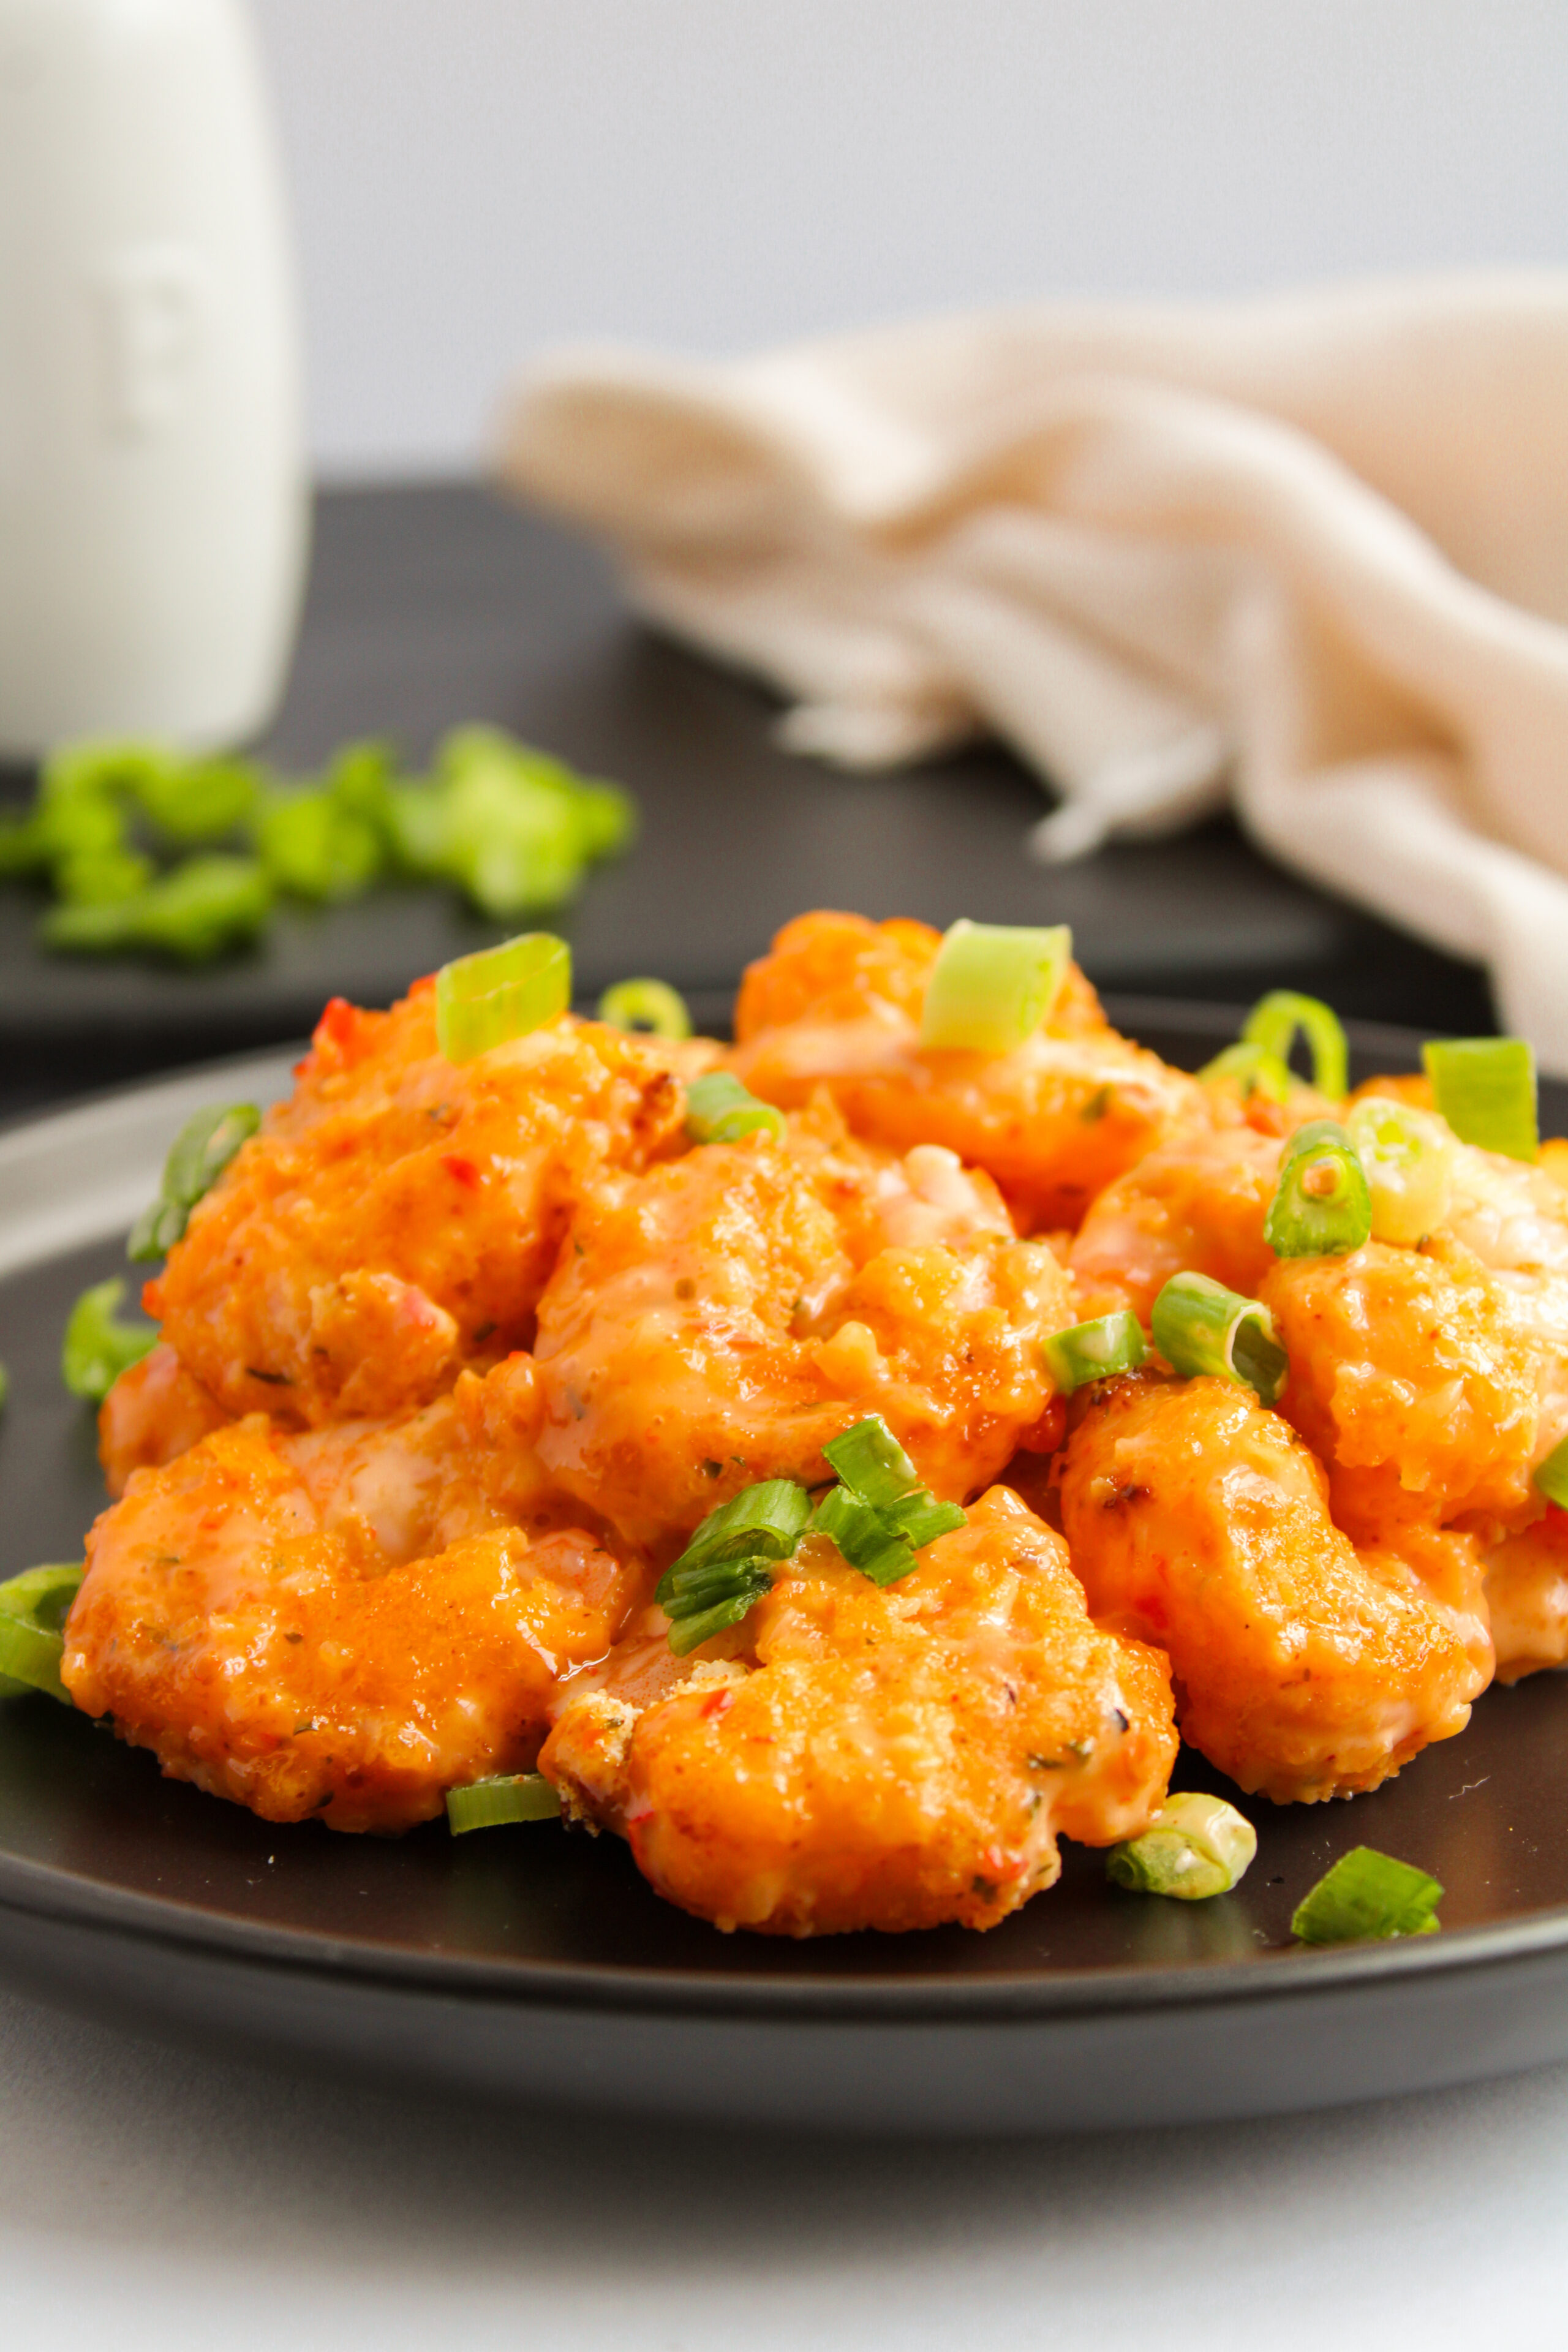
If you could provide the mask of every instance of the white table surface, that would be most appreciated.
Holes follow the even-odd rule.
[[[142,2042],[0,1994],[0,2341],[8,2352],[94,2345],[114,2352],[295,2352],[508,2347],[508,2352],[773,2352],[990,2347],[1258,2347],[1258,2352],[1561,2347],[1568,2338],[1568,2070],[1311,2116],[1096,2137],[952,2144],[787,2140],[486,2110],[310,2080]]]

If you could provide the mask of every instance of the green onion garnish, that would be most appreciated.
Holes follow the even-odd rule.
[[[793,1555],[812,1514],[806,1489],[790,1479],[757,1482],[708,1514],[656,1588],[655,1599],[671,1621],[668,1644],[676,1655],[684,1655],[716,1633],[741,1621],[771,1586],[774,1565]]]
[[[776,1108],[755,1097],[731,1073],[717,1070],[692,1081],[686,1089],[686,1129],[692,1140],[700,1144],[733,1142],[752,1131],[763,1130],[781,1139],[786,1131],[784,1115]]]
[[[1518,1038],[1484,1038],[1428,1043],[1423,1048],[1423,1061],[1432,1084],[1436,1108],[1461,1141],[1521,1160],[1534,1161],[1539,1152],[1534,1055],[1528,1042]]]
[[[260,1124],[260,1112],[255,1105],[241,1104],[199,1110],[180,1130],[165,1161],[160,1195],[139,1217],[128,1243],[128,1256],[133,1261],[151,1261],[164,1255],[183,1237],[191,1212]]]
[[[1201,1083],[1231,1076],[1238,1080],[1245,1098],[1259,1092],[1280,1105],[1287,1100],[1293,1080],[1289,1066],[1278,1055],[1255,1043],[1243,1040],[1227,1046],[1195,1074]]]
[[[1313,1064],[1313,1084],[1319,1092],[1334,1100],[1342,1100],[1349,1088],[1348,1047],[1343,1026],[1330,1006],[1317,999],[1290,991],[1275,991],[1263,997],[1249,1014],[1242,1029],[1242,1041],[1258,1045],[1288,1068],[1291,1049],[1298,1033],[1306,1038]]]
[[[1150,1323],[1154,1344],[1177,1372],[1186,1377],[1208,1375],[1254,1389],[1265,1403],[1273,1404],[1284,1389],[1289,1369],[1288,1356],[1277,1339],[1271,1315],[1259,1302],[1237,1294],[1200,1273],[1184,1272],[1170,1278],[1154,1302]]]
[[[918,1470],[880,1415],[870,1415],[823,1446],[824,1454],[845,1486],[875,1509],[900,1500],[921,1486]]]
[[[332,790],[310,789],[269,793],[253,820],[254,837],[264,867],[276,887],[322,904],[345,901],[361,896],[382,873],[385,854],[381,828],[365,815],[344,804]]]
[[[448,1062],[461,1064],[552,1021],[567,1009],[571,997],[572,961],[567,942],[547,932],[522,934],[498,946],[448,962],[437,972],[436,993],[437,1042]]]
[[[1439,1882],[1419,1869],[1363,1845],[1342,1855],[1298,1906],[1291,1921],[1292,1933],[1301,1943],[1315,1944],[1387,1938],[1434,1932],[1440,1927],[1435,1910],[1445,1891]]]
[[[968,1523],[963,1507],[953,1502],[939,1500],[924,1486],[884,1507],[879,1516],[916,1550]]]
[[[658,979],[641,978],[624,981],[605,991],[598,1004],[598,1018],[606,1024],[631,1032],[642,1031],[670,1040],[684,1040],[692,1034],[692,1021],[685,1001],[675,988]]]
[[[1361,1247],[1372,1234],[1372,1204],[1366,1178],[1346,1129],[1333,1120],[1306,1122],[1291,1138],[1282,1156],[1277,1183],[1265,1221],[1264,1237],[1278,1257],[1342,1255]]]
[[[1344,1124],[1365,1176],[1370,1196],[1372,1237],[1381,1242],[1412,1247],[1440,1224],[1449,1207],[1454,1160],[1454,1136],[1441,1118],[1390,1097],[1368,1097],[1353,1106]]]
[[[1091,1381],[1112,1377],[1136,1370],[1145,1360],[1147,1351],[1142,1331],[1135,1314],[1124,1310],[1084,1322],[1050,1336],[1040,1344],[1045,1364],[1059,1393],[1069,1393]]]
[[[1253,1825],[1227,1801],[1196,1792],[1182,1792],[1169,1798],[1148,1830],[1138,1838],[1112,1848],[1106,1867],[1111,1881],[1132,1891],[1187,1900],[1205,1899],[1233,1890],[1255,1857],[1258,1840]]]
[[[29,1689],[40,1690],[66,1704],[71,1703],[59,1675],[65,1620],[85,1572],[81,1562],[37,1567],[0,1584],[0,1697],[16,1696]]]
[[[1568,1437],[1564,1437],[1544,1458],[1532,1474],[1532,1484],[1549,1501],[1564,1509],[1568,1509]]]
[[[552,1783],[537,1771],[489,1777],[447,1791],[446,1805],[449,1828],[454,1835],[493,1826],[557,1818],[561,1810],[559,1796]]]
[[[46,945],[64,951],[99,953],[143,949],[191,963],[207,961],[224,950],[251,939],[264,927],[272,907],[272,885],[259,862],[253,858],[212,855],[191,857],[132,896],[106,902],[60,904],[44,916],[38,932]]]
[[[159,1336],[156,1325],[117,1323],[114,1313],[126,1289],[122,1278],[113,1277],[87,1290],[79,1297],[68,1319],[62,1340],[61,1370],[66,1388],[75,1396],[100,1404],[120,1374],[145,1356],[156,1343]]]
[[[920,1036],[921,1050],[963,1050],[993,1055],[1010,1052],[1031,1035],[1047,1017],[1061,988],[1071,953],[1071,931],[1066,925],[1042,929],[981,925],[960,919],[946,932],[927,984]]]
[[[834,1543],[846,1561],[880,1587],[890,1584],[910,1572],[917,1564],[915,1548],[908,1535],[890,1522],[891,1518],[841,1485],[830,1488],[817,1503],[811,1527]]]

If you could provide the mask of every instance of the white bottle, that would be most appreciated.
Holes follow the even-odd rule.
[[[241,741],[264,725],[279,695],[298,616],[309,534],[297,318],[280,184],[251,32],[238,0],[0,0],[0,759],[29,759],[60,740],[96,734],[151,734],[198,745]]]

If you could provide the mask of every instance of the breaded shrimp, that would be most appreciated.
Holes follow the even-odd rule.
[[[864,1928],[907,1930],[953,1921],[990,1927],[1059,1875],[1058,1834],[1101,1845],[1141,1832],[1163,1800],[1175,1748],[1164,1663],[1148,1648],[1093,1627],[1060,1539],[999,1486],[972,1508],[968,1526],[930,1545],[907,1578],[881,1591],[843,1563],[826,1539],[812,1537],[747,1622],[748,1655],[689,1665],[680,1686],[650,1698],[605,1686],[570,1694],[540,1760],[573,1816],[620,1830],[658,1893],[720,1927],[800,1937]]]
[[[1265,1217],[1277,1181],[1281,1146],[1279,1138],[1241,1123],[1217,1127],[1195,1124],[1152,1151],[1099,1194],[1073,1241],[1068,1259],[1081,1313],[1086,1318],[1130,1307],[1147,1325],[1154,1298],[1170,1276],[1185,1270],[1203,1273],[1246,1296],[1252,1296],[1275,1259],[1263,1234]]]
[[[274,1109],[202,1203],[144,1300],[188,1371],[232,1414],[260,1410],[294,1425],[388,1413],[440,1394],[466,1364],[482,1367],[531,1340],[534,1307],[578,1199],[605,1168],[639,1167],[682,1138],[683,1093],[672,1072],[695,1074],[718,1050],[702,1045],[673,1046],[566,1016],[455,1067],[437,1048],[433,984],[422,982],[388,1013],[360,1012],[338,1000],[324,1014],[289,1102]]]
[[[172,1460],[231,1418],[220,1404],[192,1377],[168,1343],[162,1342],[116,1379],[99,1412],[100,1455],[110,1494],[120,1496],[134,1468],[158,1466]]]
[[[1047,1402],[1039,1340],[1074,1319],[1068,1281],[1046,1244],[1016,1241],[994,1188],[939,1149],[920,1146],[901,1161],[843,1139],[826,1141],[818,1114],[795,1118],[784,1144],[757,1133],[734,1145],[710,1145],[601,1192],[584,1209],[539,1307],[536,1355],[544,1410],[540,1456],[563,1488],[601,1512],[631,1543],[666,1549],[736,1489],[768,1475],[826,1481],[822,1444],[872,1412],[883,1415],[937,1494],[958,1499],[993,1479]]]
[[[921,1143],[943,1144],[995,1178],[1023,1232],[1077,1223],[1095,1193],[1202,1106],[1195,1083],[1121,1036],[1105,1022],[1092,990],[1075,966],[1043,1028],[1012,1053],[922,1052],[918,1042],[921,1011],[941,935],[923,925],[903,921],[877,925],[853,915],[817,913],[801,917],[779,932],[770,955],[748,969],[737,1002],[732,1066],[753,1092],[787,1108],[802,1105],[818,1085],[826,1085],[856,1134],[901,1151]]]
[[[530,1360],[521,1356],[399,1421],[290,1434],[258,1414],[208,1435],[166,1467],[133,1471],[123,1498],[100,1517],[89,1538],[87,1574],[68,1620],[62,1676],[77,1705],[91,1716],[110,1712],[119,1736],[155,1751],[165,1771],[280,1822],[317,1815],[337,1829],[397,1831],[438,1812],[448,1787],[533,1764],[558,1677],[604,1654],[648,1580],[561,1510],[531,1453],[535,1411]]]
[[[1496,1679],[1509,1685],[1531,1673],[1568,1664],[1568,1512],[1549,1505],[1532,1523],[1503,1538],[1485,1554],[1485,1591],[1497,1660]]]
[[[1388,1548],[1354,1548],[1330,1518],[1322,1469],[1290,1427],[1247,1391],[1212,1379],[1173,1381],[1144,1375],[1110,1384],[1090,1407],[1064,1450],[1061,1491],[1063,1529],[1094,1616],[1160,1646],[1169,1654],[1182,1734],[1244,1788],[1279,1801],[1310,1801],[1376,1787],[1428,1743],[1462,1731],[1493,1663],[1483,1615],[1432,1591],[1441,1578],[1429,1557],[1421,1576]],[[1479,1590],[1472,1537],[1425,1537],[1449,1559],[1447,1580],[1461,1593]]]

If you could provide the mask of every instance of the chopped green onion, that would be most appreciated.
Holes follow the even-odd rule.
[[[1242,1041],[1258,1045],[1288,1067],[1294,1040],[1299,1032],[1307,1040],[1313,1065],[1313,1084],[1319,1092],[1334,1100],[1342,1100],[1349,1088],[1348,1047],[1343,1025],[1329,1005],[1315,998],[1289,991],[1277,991],[1266,995],[1250,1013],[1242,1029]]]
[[[1042,1357],[1058,1391],[1067,1394],[1089,1382],[1131,1371],[1144,1362],[1147,1351],[1142,1331],[1136,1316],[1130,1311],[1120,1311],[1068,1328],[1047,1338],[1041,1344]]]
[[[100,1403],[120,1374],[145,1356],[156,1343],[159,1336],[156,1325],[118,1323],[113,1317],[126,1288],[122,1278],[113,1277],[85,1291],[76,1302],[66,1325],[62,1341],[61,1371],[65,1385],[72,1394],[87,1402]]]
[[[837,1547],[847,1562],[881,1587],[910,1574],[917,1564],[915,1549],[908,1535],[889,1523],[889,1517],[841,1485],[830,1488],[820,1499],[812,1517],[813,1531],[827,1537]]]
[[[164,1256],[184,1233],[189,1214],[260,1124],[260,1112],[255,1105],[242,1104],[199,1110],[180,1130],[165,1161],[160,1195],[139,1218],[129,1240],[127,1255],[137,1263]]]
[[[713,1071],[691,1082],[686,1089],[686,1127],[689,1136],[699,1144],[734,1142],[752,1131],[763,1130],[781,1139],[786,1131],[784,1116],[776,1108],[755,1097],[730,1072]]]
[[[1439,1927],[1435,1907],[1446,1891],[1438,1881],[1418,1869],[1365,1846],[1358,1846],[1340,1858],[1297,1907],[1291,1921],[1291,1932],[1301,1943],[1315,1944],[1387,1938],[1434,1932]]]
[[[669,1619],[668,1647],[675,1655],[685,1655],[717,1633],[742,1621],[772,1586],[774,1562],[766,1557],[717,1559],[688,1568],[678,1564],[666,1572],[656,1590],[656,1600]]]
[[[216,759],[186,763],[178,754],[161,756],[149,757],[135,778],[132,790],[148,818],[172,840],[186,845],[216,841],[230,834],[248,815],[259,794],[259,781],[254,769],[241,761]]]
[[[1206,1899],[1233,1890],[1255,1857],[1258,1840],[1253,1825],[1227,1801],[1196,1792],[1182,1792],[1169,1798],[1148,1830],[1138,1838],[1112,1848],[1106,1867],[1114,1883],[1132,1891],[1191,1900]]]
[[[707,1515],[663,1580],[666,1584],[675,1574],[721,1560],[757,1556],[781,1560],[792,1555],[810,1518],[811,1506],[805,1488],[794,1480],[782,1478],[754,1483]],[[662,1583],[658,1596],[664,1606]]]
[[[156,871],[151,860],[139,853],[121,847],[92,849],[68,855],[56,863],[53,878],[56,894],[66,903],[79,905],[112,905],[134,898],[153,882]]]
[[[193,856],[130,898],[112,902],[58,906],[44,917],[38,932],[47,946],[67,952],[109,953],[139,948],[192,963],[207,961],[225,949],[254,937],[264,925],[272,906],[272,886],[256,859],[220,856]]]
[[[447,1791],[446,1805],[450,1832],[456,1835],[488,1827],[555,1818],[561,1813],[560,1799],[552,1783],[537,1771],[489,1777]]]
[[[60,1679],[64,1623],[84,1574],[82,1562],[36,1567],[0,1584],[0,1698],[18,1696],[27,1689],[37,1689],[68,1705],[70,1697]]]
[[[824,1455],[847,1488],[874,1508],[883,1508],[921,1486],[918,1471],[881,1416],[873,1413],[823,1446]]]
[[[628,847],[637,835],[637,804],[624,790],[609,782],[576,782],[574,806],[584,856],[595,860],[611,856]]]
[[[1344,1255],[1361,1247],[1372,1234],[1372,1205],[1366,1177],[1347,1130],[1334,1120],[1309,1121],[1293,1134],[1282,1155],[1277,1183],[1265,1221],[1264,1238],[1279,1257]]]
[[[1237,1295],[1201,1273],[1184,1272],[1169,1279],[1154,1302],[1151,1321],[1152,1342],[1178,1373],[1187,1377],[1209,1375],[1254,1389],[1265,1403],[1274,1404],[1285,1386],[1289,1360],[1277,1339],[1271,1316],[1258,1301]]]
[[[692,1022],[685,1001],[672,986],[654,978],[626,980],[605,990],[598,1004],[598,1018],[608,1024],[627,1031],[645,1031],[668,1040],[683,1040],[692,1035]]]
[[[458,1065],[552,1021],[566,1010],[571,999],[571,951],[564,940],[542,932],[521,935],[500,945],[448,962],[437,973],[436,997],[437,1036],[440,1050],[448,1061]]]
[[[1195,1074],[1202,1084],[1233,1076],[1238,1081],[1245,1099],[1258,1092],[1280,1105],[1286,1101],[1294,1080],[1289,1066],[1279,1056],[1259,1045],[1243,1040],[1227,1046]]]
[[[962,919],[947,930],[928,980],[919,1040],[921,1050],[964,1050],[991,1055],[1005,1054],[1024,1043],[1045,1021],[1060,991],[1071,955],[1071,930],[1067,925],[1040,929],[981,925]]]
[[[945,1534],[953,1532],[967,1523],[967,1516],[962,1506],[951,1501],[940,1501],[924,1487],[882,1508],[879,1516],[918,1550]]]
[[[1532,1474],[1532,1484],[1549,1501],[1564,1509],[1568,1509],[1568,1437],[1564,1437],[1544,1458]]]
[[[258,851],[268,876],[276,887],[317,903],[343,902],[362,895],[378,877],[384,861],[381,828],[327,789],[268,793],[256,814],[251,825]]]
[[[1422,1055],[1438,1111],[1460,1141],[1521,1160],[1534,1161],[1539,1152],[1534,1055],[1526,1040],[1504,1037],[1444,1041],[1426,1044]]]
[[[1344,1123],[1365,1175],[1370,1195],[1372,1237],[1381,1242],[1412,1247],[1440,1224],[1449,1209],[1455,1153],[1453,1133],[1442,1119],[1391,1097],[1366,1097],[1351,1109]]]

